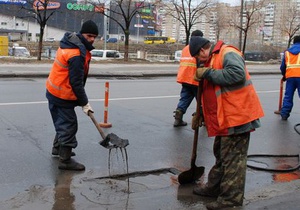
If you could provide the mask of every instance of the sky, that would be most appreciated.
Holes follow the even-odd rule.
[[[232,5],[240,5],[241,0],[219,0],[219,2],[230,3]]]

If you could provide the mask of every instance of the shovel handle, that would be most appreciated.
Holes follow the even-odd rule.
[[[198,125],[194,132],[194,137],[193,146],[191,162],[191,167],[193,168],[195,165],[197,154],[198,135],[199,131],[199,128]],[[201,100],[203,89],[203,80],[199,82],[197,93],[197,99],[196,114],[198,120],[200,118]]]
[[[280,87],[279,102],[279,106],[278,110],[281,111],[282,105],[283,91],[283,82],[284,84],[283,77],[280,81]]]
[[[88,114],[91,119],[95,125],[101,136],[103,140],[107,137],[106,136],[98,123],[95,118],[92,112],[89,111]]]

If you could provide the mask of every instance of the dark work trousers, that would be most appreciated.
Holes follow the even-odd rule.
[[[49,108],[52,118],[56,133],[55,139],[58,139],[56,143],[54,139],[54,147],[58,147],[59,146],[75,148],[77,147],[77,142],[76,135],[78,128],[77,116],[75,112],[74,108],[70,108],[60,107],[53,104],[49,102],[48,104]]]
[[[198,86],[187,84],[183,83],[182,85],[182,89],[181,89],[179,102],[177,106],[177,110],[180,110],[184,113],[182,114],[186,113],[187,108],[189,107],[194,98],[197,98],[197,92]]]
[[[286,83],[285,93],[282,106],[281,112],[281,116],[284,117],[289,117],[293,107],[293,100],[295,91],[297,88],[298,93],[298,97],[300,97],[300,78],[287,78]]]
[[[208,175],[208,179],[207,186],[211,191],[217,191],[219,195],[217,199],[218,202],[226,204],[242,205],[243,201],[245,184],[246,177],[247,161],[247,155],[249,144],[250,136],[250,132],[246,132],[246,133],[234,135],[226,136],[216,136],[215,138],[213,150],[216,160],[215,164],[211,169]]]

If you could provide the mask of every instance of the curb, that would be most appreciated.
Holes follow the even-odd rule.
[[[105,78],[110,77],[129,78],[134,77],[134,78],[155,77],[170,77],[177,76],[177,72],[164,72],[160,73],[150,72],[149,73],[143,72],[133,72],[127,73],[123,72],[125,73],[91,73],[87,76],[90,77],[94,77],[96,78],[101,77]],[[0,74],[0,78],[13,78],[17,77],[24,78],[47,78],[49,74],[48,72],[46,73],[23,72],[3,72],[1,73]],[[279,72],[273,72],[268,71],[261,72],[263,71],[259,72],[250,72],[250,75],[281,75],[281,73]]]

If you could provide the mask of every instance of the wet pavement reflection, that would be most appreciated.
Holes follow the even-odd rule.
[[[66,171],[59,171],[57,177],[54,189],[54,202],[52,210],[62,210],[60,209],[69,210],[75,210],[74,204],[73,204],[75,200],[75,196],[72,193],[70,188],[72,181],[72,177],[73,179],[74,172]]]

